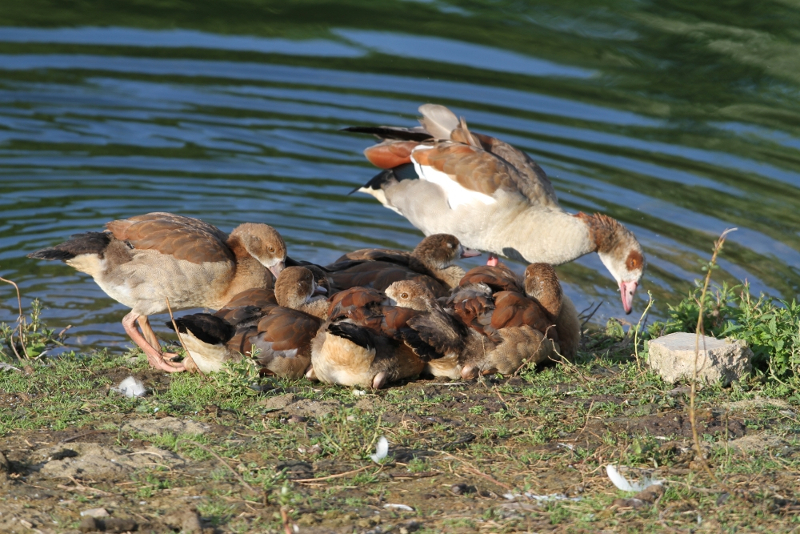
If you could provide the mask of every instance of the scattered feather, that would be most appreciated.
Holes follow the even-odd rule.
[[[362,390],[357,390],[357,389],[352,392],[354,396],[362,396],[366,395],[366,391]]]
[[[0,362],[0,370],[4,370],[21,372],[21,370],[9,364],[4,362]]]
[[[370,456],[372,460],[376,463],[380,464],[382,460],[386,458],[388,454],[388,450],[389,446],[388,441],[383,435],[378,441],[376,448],[376,453]]]
[[[120,383],[116,388],[111,389],[125,396],[133,398],[134,397],[142,397],[147,393],[143,382],[132,376],[129,376]]]
[[[566,500],[576,502],[582,499],[579,497],[574,497],[570,498],[563,494],[557,494],[539,495],[528,492],[524,494],[508,493],[502,495],[505,499],[513,501],[524,497],[531,500],[534,500],[539,503],[546,502]]]
[[[623,491],[634,492],[639,492],[653,485],[661,485],[662,481],[645,477],[639,482],[631,482],[620,473],[615,466],[610,464],[606,466],[607,474],[614,485],[619,489]]]
[[[387,509],[392,509],[406,511],[414,511],[414,509],[408,505],[402,504],[386,503],[383,507]]]

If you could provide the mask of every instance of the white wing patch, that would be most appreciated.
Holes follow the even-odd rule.
[[[444,190],[449,207],[454,210],[463,205],[470,206],[479,203],[485,205],[490,205],[496,203],[496,199],[491,196],[465,188],[447,174],[427,166],[421,166],[412,155],[412,161],[418,175],[424,180],[438,185]],[[414,151],[431,149],[431,147],[418,146]]]

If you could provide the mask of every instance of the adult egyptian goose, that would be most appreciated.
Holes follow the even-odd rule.
[[[616,220],[601,214],[570,214],[560,208],[553,188],[545,173],[528,155],[500,140],[468,130],[465,120],[460,120],[445,106],[426,104],[420,107],[422,127],[410,128],[382,127],[350,127],[348,131],[374,134],[384,141],[365,150],[366,158],[379,168],[386,169],[357,190],[373,195],[384,205],[405,217],[425,234],[446,233],[454,235],[466,246],[519,260],[559,265],[595,251],[619,285],[625,313],[631,313],[633,296],[643,272],[644,256],[640,245],[632,233]],[[490,266],[496,260],[490,255]]]
[[[329,299],[329,322],[321,328],[312,345],[312,368],[306,377],[329,383],[378,389],[391,382],[418,375],[424,367],[424,363],[407,339],[411,337],[419,341],[407,325],[408,321],[417,315],[416,311],[382,305],[387,296],[372,288],[357,287],[338,293]]]
[[[451,263],[456,259],[477,256],[479,252],[463,247],[455,236],[440,234],[425,237],[411,253],[401,251],[382,249],[362,249],[344,255],[336,262],[325,267],[326,275],[331,284],[340,290],[356,287],[369,287],[382,291],[394,282],[401,280],[414,280],[424,285],[438,297],[449,295],[451,289],[457,285],[464,273],[462,268]]]
[[[559,353],[569,358],[574,357],[580,337],[578,317],[573,305],[563,294],[555,272],[549,264],[531,264],[526,270],[523,284],[525,293],[516,291],[511,279],[494,293],[484,281],[463,285],[448,301],[447,306],[472,329],[484,336],[491,344],[489,348],[481,353],[473,353],[466,356],[462,371],[463,378],[496,372],[506,374],[514,372],[525,362],[538,363],[554,357]],[[481,267],[480,278],[492,281],[504,280],[507,274],[500,267]],[[490,276],[491,270],[496,270],[495,276]]]
[[[184,371],[183,365],[168,363],[162,356],[159,343],[147,319],[147,315],[195,307],[220,308],[236,294],[251,288],[267,288],[273,285],[271,272],[276,275],[282,270],[286,253],[285,243],[276,230],[266,224],[244,223],[227,235],[217,228],[200,220],[168,213],[155,212],[107,223],[105,232],[90,232],[73,235],[69,240],[58,245],[29,254],[31,258],[63,261],[77,270],[89,274],[106,294],[131,309],[122,322],[125,331],[145,353],[151,366],[169,372]],[[142,327],[142,335],[137,331],[135,321]]]
[[[311,343],[324,320],[300,310],[304,309],[325,316],[327,308],[327,301],[317,295],[319,289],[308,269],[297,267],[288,267],[280,273],[275,283],[275,293],[278,303],[274,302],[267,291],[247,291],[236,296],[223,308],[213,315],[204,313],[189,315],[174,320],[181,338],[198,369],[203,373],[218,372],[226,361],[238,361],[243,356],[254,356],[262,372],[286,378],[300,378],[308,371],[311,361]],[[174,329],[172,322],[166,322],[169,328]],[[320,312],[322,306],[326,311]]]

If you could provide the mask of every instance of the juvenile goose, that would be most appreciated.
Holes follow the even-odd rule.
[[[373,195],[386,207],[405,217],[425,234],[448,233],[456,236],[465,246],[520,260],[558,265],[595,251],[618,284],[625,313],[631,313],[633,296],[643,272],[644,258],[641,246],[633,234],[617,221],[605,215],[571,214],[560,208],[553,188],[545,173],[528,155],[500,140],[468,130],[465,120],[458,118],[445,106],[426,104],[420,107],[422,128],[370,127],[352,127],[345,130],[375,134],[382,142],[365,150],[366,158],[380,168],[387,169],[356,190]],[[497,260],[490,255],[490,266]]]
[[[377,248],[361,249],[345,254],[326,268],[336,271],[349,266],[348,262],[368,261],[375,262],[393,263],[434,278],[451,289],[456,287],[465,273],[461,267],[452,264],[455,259],[479,256],[481,252],[464,247],[455,236],[444,234],[436,234],[425,237],[412,252]]]
[[[312,344],[312,368],[306,377],[324,382],[350,386],[360,386],[378,389],[391,382],[417,375],[422,371],[425,364],[406,340],[410,338],[419,341],[406,323],[417,315],[415,311],[381,305],[386,298],[382,293],[371,288],[358,287],[349,289],[330,298],[330,321],[320,329]]]
[[[299,310],[304,309],[318,312],[320,302],[327,306],[326,301],[315,295],[316,286],[310,272],[304,268],[290,267],[281,272],[275,284],[275,292],[281,305],[274,304],[265,292],[248,291],[237,296],[222,309],[213,315],[204,313],[185,316],[175,320],[183,342],[199,370],[206,373],[219,371],[227,360],[238,361],[243,355],[252,356],[253,346],[257,349],[257,360],[262,372],[288,378],[299,378],[307,372],[311,361],[311,342],[324,320]],[[168,322],[167,327],[174,329],[172,323]],[[295,310],[285,305],[290,304]]]
[[[450,289],[456,286],[465,271],[452,263],[455,259],[480,255],[477,251],[465,249],[455,237],[446,235],[427,236],[410,254],[398,251],[375,249],[364,249],[345,255],[336,263],[326,266],[326,275],[332,284],[341,290],[353,287],[369,287],[382,291],[394,282],[401,280],[414,280],[424,285],[437,296],[449,296]]]
[[[469,378],[494,372],[506,374],[515,372],[525,361],[537,363],[556,356],[556,351],[570,358],[574,356],[579,338],[579,322],[573,305],[563,294],[553,268],[546,264],[532,264],[526,269],[524,282],[525,292],[521,293],[512,289],[498,291],[493,294],[488,286],[482,283],[462,286],[449,300],[448,305],[455,314],[473,329],[490,340],[494,346],[482,353],[471,353],[462,369],[462,377]]]
[[[428,290],[414,281],[398,281],[387,288],[386,294],[394,305],[417,311],[418,315],[408,322],[408,326],[415,332],[422,344],[432,349],[433,353],[427,356],[424,371],[428,374],[456,379],[462,377],[462,369],[467,358],[472,354],[480,354],[493,348],[493,342],[469,328],[454,315],[447,313]]]
[[[276,275],[282,270],[286,253],[285,243],[276,230],[266,224],[244,223],[227,235],[215,227],[197,219],[161,212],[156,212],[107,223],[105,232],[90,232],[73,235],[69,240],[58,245],[29,254],[31,258],[63,261],[77,270],[89,274],[107,295],[133,310],[123,318],[122,324],[127,334],[145,353],[151,366],[169,372],[184,371],[184,365],[169,363],[163,358],[158,340],[149,323],[147,316],[168,311],[167,300],[172,310],[200,307],[220,308],[234,295],[249,288],[268,288],[272,286],[272,273]],[[135,322],[142,328],[142,334],[136,329]]]

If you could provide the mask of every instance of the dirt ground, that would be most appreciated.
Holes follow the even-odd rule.
[[[689,388],[666,384],[634,365],[605,360],[579,365],[563,364],[513,377],[490,377],[477,382],[415,381],[372,392],[269,379],[256,382],[232,372],[219,377],[169,376],[148,370],[142,358],[127,356],[32,364],[23,372],[4,372],[0,381],[0,532],[301,532],[314,533],[687,531],[797,531],[800,448],[795,400],[783,400],[759,387],[703,390],[698,400],[698,431],[710,470],[696,460],[687,408]],[[637,494],[616,490],[605,472],[612,463],[631,481],[653,478],[664,482]],[[148,389],[146,397],[128,399],[109,389],[131,374],[142,380]],[[389,456],[379,464],[370,458],[381,435],[389,440]]]

